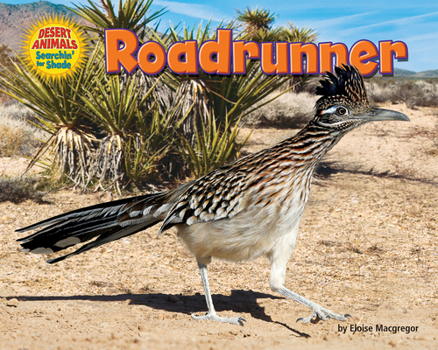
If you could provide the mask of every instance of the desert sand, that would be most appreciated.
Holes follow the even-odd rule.
[[[237,264],[214,260],[208,270],[215,308],[222,316],[242,316],[246,321],[244,326],[192,320],[190,313],[202,314],[207,310],[196,262],[171,230],[157,238],[157,227],[52,265],[46,263],[47,256],[22,253],[16,239],[24,236],[14,230],[54,215],[109,199],[109,195],[82,194],[64,190],[45,195],[46,205],[28,201],[20,204],[0,203],[0,349],[289,349],[293,348],[308,349],[434,349],[438,348],[438,110],[429,108],[409,109],[402,104],[381,106],[403,112],[411,118],[411,123],[393,122],[368,124],[348,134],[325,158],[312,185],[311,197],[301,222],[296,248],[288,264],[286,287],[336,312],[352,314],[352,318],[345,323],[330,320],[316,324],[303,324],[295,320],[309,315],[309,309],[269,290],[269,262],[263,259]],[[294,134],[297,130],[255,129],[244,152],[257,151]],[[23,159],[0,159],[0,173],[15,174],[26,165]],[[392,326],[405,326],[394,333]]]

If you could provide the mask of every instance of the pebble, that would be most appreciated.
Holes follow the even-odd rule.
[[[12,298],[14,299],[7,300],[5,304],[6,306],[13,307],[17,307],[19,303],[19,302],[16,298]]]

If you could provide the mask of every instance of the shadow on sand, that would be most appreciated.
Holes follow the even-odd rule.
[[[373,169],[367,170],[361,170],[360,167],[355,167],[350,164],[346,166],[341,163],[334,161],[321,161],[317,167],[316,172],[316,176],[320,178],[327,179],[332,175],[341,173],[346,174],[366,175],[373,176],[378,178],[399,179],[410,181],[419,182],[436,186],[438,185],[437,181],[433,179],[424,178],[418,177],[414,177],[410,174],[405,173],[395,174],[389,171],[379,172]]]
[[[155,293],[149,294],[128,294],[106,295],[86,295],[64,296],[15,296],[7,297],[7,299],[15,298],[22,302],[31,301],[62,301],[83,300],[101,302],[125,302],[129,300],[129,305],[144,305],[159,310],[190,315],[191,313],[200,314],[207,311],[205,297],[197,292],[195,295],[179,295]],[[273,296],[269,294],[239,290],[232,290],[231,296],[226,296],[218,294],[211,295],[217,312],[226,311],[232,311],[236,313],[249,313],[253,318],[268,322],[275,323],[284,327],[293,332],[294,336],[307,338],[311,335],[299,331],[281,322],[272,320],[271,316],[266,314],[264,308],[257,303],[257,299],[284,299],[281,297]]]

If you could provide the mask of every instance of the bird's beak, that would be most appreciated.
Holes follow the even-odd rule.
[[[377,108],[373,108],[372,111],[360,117],[360,119],[368,121],[382,121],[393,120],[406,121],[410,121],[410,119],[404,114],[391,110]]]

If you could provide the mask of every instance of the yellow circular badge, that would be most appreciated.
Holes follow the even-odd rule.
[[[56,18],[48,17],[39,20],[29,27],[26,34],[26,39],[22,49],[25,56],[25,61],[31,69],[47,78],[62,78],[76,71],[84,61],[86,46],[83,33],[77,25],[64,18],[54,17]]]

